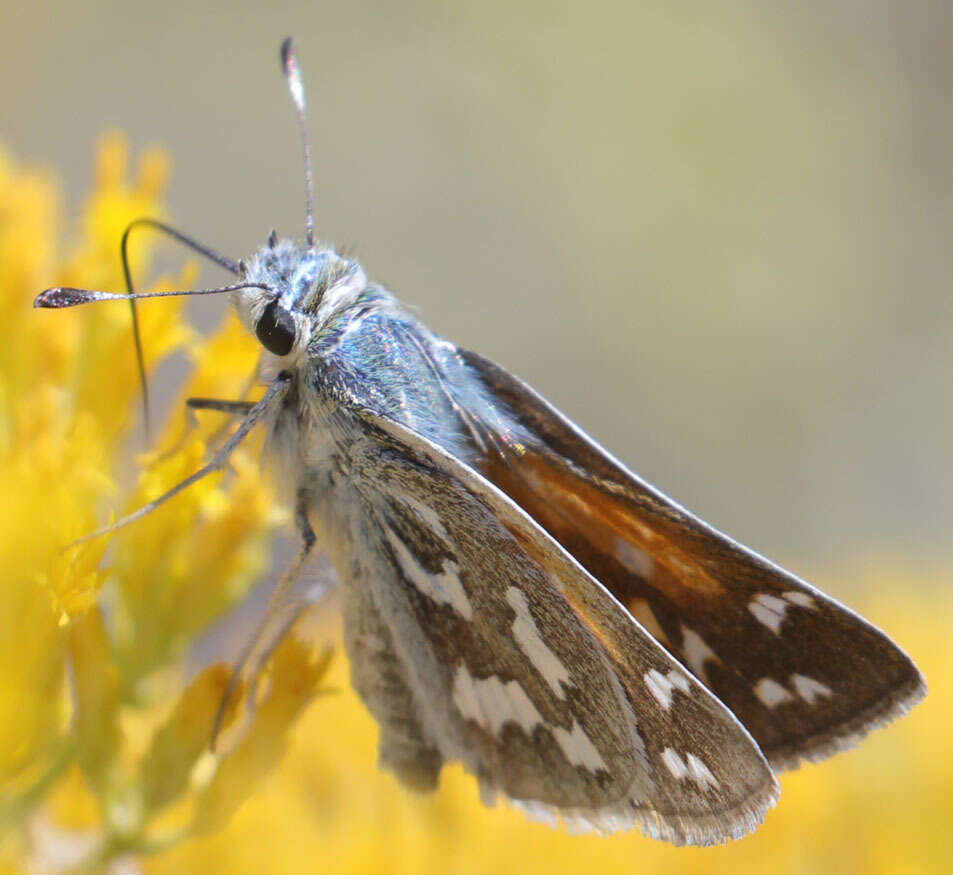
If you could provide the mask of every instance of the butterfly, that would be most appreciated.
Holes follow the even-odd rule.
[[[122,239],[128,294],[57,287],[39,294],[34,306],[52,308],[115,299],[135,300],[173,294],[229,294],[242,321],[260,340],[267,387],[260,401],[191,399],[190,406],[241,415],[241,422],[207,465],[165,494],[97,535],[139,518],[208,473],[220,469],[255,425],[266,429],[266,453],[278,462],[286,498],[293,505],[301,546],[275,591],[285,594],[316,552],[329,556],[341,582],[343,635],[355,688],[380,727],[380,763],[412,789],[433,790],[444,763],[459,762],[475,776],[487,804],[503,796],[537,819],[562,822],[570,831],[611,831],[638,826],[649,836],[679,844],[712,845],[754,830],[779,795],[776,772],[850,748],[872,728],[903,714],[926,693],[923,679],[910,659],[880,631],[828,596],[720,533],[634,475],[522,381],[488,360],[435,336],[386,289],[370,281],[361,266],[315,238],[311,162],[302,79],[291,39],[282,44],[281,59],[301,130],[306,176],[306,232],[303,242],[271,235],[258,252],[236,263],[154,219],[138,220],[207,256],[237,277],[233,284],[212,289],[135,294]]]

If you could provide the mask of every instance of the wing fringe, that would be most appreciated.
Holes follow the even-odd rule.
[[[777,772],[793,770],[802,764],[820,762],[838,753],[852,749],[874,730],[883,727],[908,713],[926,696],[927,688],[924,678],[918,673],[916,677],[901,687],[891,691],[890,695],[841,724],[808,737],[799,739],[793,744],[768,751],[763,751],[772,769]]]
[[[638,807],[632,800],[627,799],[615,805],[598,809],[558,809],[542,803],[507,799],[507,803],[520,810],[531,819],[557,829],[561,826],[571,835],[591,834],[607,835],[637,826],[647,838],[669,842],[677,846],[714,846],[742,838],[756,829],[764,820],[767,811],[775,806],[780,796],[780,787],[774,776],[733,808],[718,813],[697,816],[646,810]]]

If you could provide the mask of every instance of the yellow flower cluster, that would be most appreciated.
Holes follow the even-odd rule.
[[[926,700],[904,719],[869,736],[856,750],[782,776],[782,799],[755,834],[726,846],[702,849],[676,848],[630,833],[609,836],[572,836],[526,820],[521,813],[502,806],[489,810],[481,805],[473,780],[455,767],[444,772],[439,791],[431,797],[410,794],[376,767],[377,728],[348,687],[345,661],[334,662],[329,678],[343,693],[316,701],[292,731],[288,753],[274,773],[222,831],[203,840],[185,843],[145,862],[149,875],[219,871],[231,873],[392,873],[396,875],[486,875],[500,873],[639,873],[643,875],[738,873],[793,875],[808,873],[946,875],[953,864],[953,764],[948,731],[953,722],[953,654],[949,633],[953,619],[953,598],[936,587],[943,569],[893,566],[856,582],[874,595],[864,602],[865,612],[910,648],[932,687]]]
[[[133,493],[124,499],[116,484],[138,402],[139,384],[126,305],[104,304],[59,313],[31,309],[32,297],[54,283],[115,290],[124,287],[117,242],[133,217],[160,214],[158,202],[168,162],[158,151],[143,155],[134,182],[127,179],[127,146],[116,136],[104,140],[99,152],[94,190],[84,208],[80,227],[63,236],[56,182],[41,171],[18,168],[0,153],[0,312],[6,340],[0,347],[0,634],[0,860],[14,869],[54,870],[65,865],[106,866],[123,854],[153,852],[189,835],[205,835],[225,823],[277,759],[284,733],[314,692],[326,661],[292,638],[277,650],[270,684],[245,731],[220,758],[205,752],[230,669],[215,664],[185,683],[181,663],[198,634],[239,600],[267,569],[269,535],[281,521],[253,454],[239,451],[227,476],[210,476],[143,520],[110,537],[62,549],[104,521],[96,515],[120,504],[127,511],[160,494],[200,466],[221,423],[221,415],[205,414],[198,427],[188,428],[182,402],[187,394],[238,397],[256,360],[256,346],[230,314],[213,338],[201,344],[183,319],[182,298],[140,309],[141,334],[150,370],[174,353],[189,356],[194,366],[153,453],[136,461],[142,472]],[[143,233],[131,249],[133,276],[148,275],[149,249]],[[188,271],[174,280],[177,288],[192,281]],[[167,276],[157,286],[173,287]]]
[[[231,747],[217,759],[206,751],[210,730],[229,672],[217,664],[185,682],[177,667],[197,635],[238,600],[266,569],[268,535],[279,522],[252,451],[240,451],[228,476],[210,478],[114,537],[60,553],[60,546],[96,527],[112,509],[129,510],[195,470],[222,422],[219,414],[203,413],[200,428],[186,431],[180,398],[173,405],[155,455],[140,459],[138,487],[125,499],[115,484],[136,411],[138,383],[125,305],[93,305],[59,313],[32,311],[32,295],[53,283],[121,289],[117,242],[127,221],[140,214],[155,214],[166,167],[161,155],[146,154],[133,184],[126,180],[124,143],[112,137],[101,148],[94,192],[83,211],[82,226],[62,244],[55,182],[0,157],[0,382],[0,871],[116,871],[117,866],[150,873],[348,873],[759,872],[950,872],[953,860],[953,756],[950,752],[953,600],[941,569],[879,566],[876,576],[856,582],[868,595],[864,612],[911,650],[931,685],[931,695],[910,717],[866,740],[857,751],[783,777],[782,802],[756,834],[724,848],[679,850],[635,835],[572,837],[526,821],[517,811],[481,807],[473,781],[456,768],[447,770],[437,795],[410,795],[376,767],[376,727],[350,690],[345,664],[327,662],[293,638],[277,649],[255,716],[241,725],[233,702]],[[185,323],[177,298],[139,309],[149,366],[183,351],[195,365],[184,394],[237,397],[257,356],[256,345],[229,316],[214,338],[200,343]],[[133,249],[135,275],[148,275],[148,249]],[[302,710],[323,682],[339,691]]]

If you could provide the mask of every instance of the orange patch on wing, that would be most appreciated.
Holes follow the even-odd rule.
[[[527,451],[510,464],[495,458],[484,458],[480,471],[525,510],[574,556],[595,550],[614,559],[675,602],[725,595],[725,588],[698,561],[659,531],[634,503],[597,487],[565,468],[552,465],[546,457]],[[639,550],[649,561],[633,562]],[[615,593],[612,581],[602,580],[604,584]]]
[[[625,606],[629,612],[643,627],[650,635],[662,644],[670,648],[669,642],[647,600],[640,598],[629,599]]]

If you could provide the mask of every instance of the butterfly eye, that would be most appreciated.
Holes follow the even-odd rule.
[[[295,322],[289,311],[280,307],[277,298],[266,306],[256,325],[256,334],[259,340],[266,349],[276,355],[281,356],[287,355],[294,346],[295,338]]]

